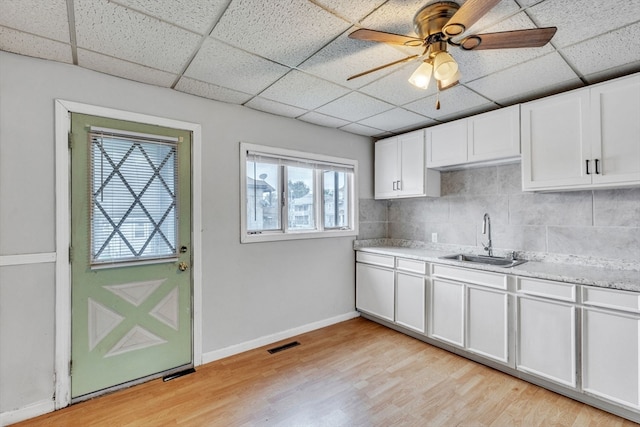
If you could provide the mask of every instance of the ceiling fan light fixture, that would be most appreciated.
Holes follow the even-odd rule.
[[[408,80],[411,84],[418,88],[423,89],[427,89],[429,85],[433,69],[433,65],[430,63],[425,61],[415,70]]]
[[[458,70],[458,65],[455,61],[451,55],[446,52],[442,51],[442,52],[437,53],[434,59],[434,77],[438,80],[448,80],[454,77],[454,76]]]

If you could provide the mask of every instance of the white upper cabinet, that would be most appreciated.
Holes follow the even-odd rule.
[[[469,118],[467,123],[468,137],[468,162],[474,162],[511,158],[518,158],[520,155],[520,112],[519,105],[515,105],[510,107],[504,108],[475,116]]]
[[[622,187],[640,185],[640,73],[629,77],[523,104],[521,108],[522,176],[524,191]]]
[[[398,136],[381,140],[375,143],[375,199],[385,199],[427,196],[440,197],[440,176],[438,171],[427,171],[425,165],[425,152],[424,129]]]
[[[510,107],[492,111],[478,115],[431,127],[426,129],[427,147],[427,168],[443,168],[481,162],[487,162],[519,158],[520,152],[520,127],[519,104]]]
[[[462,164],[466,163],[467,159],[467,124],[466,119],[459,120],[431,127],[426,129],[427,143],[427,167],[431,168]]]

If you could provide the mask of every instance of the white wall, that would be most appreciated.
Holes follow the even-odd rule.
[[[359,161],[360,175],[359,190],[361,198],[372,198],[372,145],[368,138],[176,92],[166,89],[140,84],[67,65],[0,52],[0,414],[51,401],[54,390],[54,265],[48,258],[55,251],[54,102],[56,98],[202,124],[203,206],[203,354],[214,353],[255,340],[351,313],[354,309],[354,257],[351,238],[340,238],[248,244],[239,244],[239,141],[243,141],[355,159]],[[21,259],[36,260],[35,264],[21,265]]]

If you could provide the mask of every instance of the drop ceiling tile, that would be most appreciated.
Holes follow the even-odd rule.
[[[436,109],[436,105],[437,95],[433,95],[403,106],[407,109],[427,117],[438,120],[446,117],[449,118],[454,115],[459,116],[463,116],[479,110],[491,109],[493,105],[490,101],[461,85],[453,87],[439,93],[440,105],[440,110]]]
[[[349,121],[355,122],[393,108],[393,105],[387,103],[357,92],[352,93],[333,101],[317,109],[316,111],[325,114]]]
[[[2,0],[0,3],[0,25],[44,37],[67,43],[70,43],[70,37],[67,11],[66,0],[50,0],[46,1],[36,0]]]
[[[468,83],[469,87],[475,91],[500,104],[506,105],[523,100],[530,99],[532,93],[547,94],[555,92],[562,88],[575,87],[581,84],[577,76],[558,53],[553,53]]]
[[[635,22],[639,20],[640,0],[612,0],[608,1],[596,0],[583,0],[577,3],[573,0],[547,0],[529,9],[528,12],[540,26],[555,26],[559,28],[552,41],[555,47],[564,47],[610,31]],[[601,49],[609,49],[610,45],[602,44]]]
[[[381,137],[382,136],[390,136],[392,133],[377,129],[355,123],[351,123],[351,124],[341,127],[340,130],[360,135]]]
[[[357,29],[352,27],[350,30],[336,39],[299,66],[300,69],[343,86],[356,89],[394,70],[394,68],[385,69],[348,81],[349,77],[376,67],[402,59],[407,57],[410,53],[406,53],[383,43],[377,43],[352,39],[348,38],[348,34]],[[413,53],[422,53],[419,50]]]
[[[359,0],[355,1],[333,0],[316,0],[315,3],[328,10],[336,13],[348,20],[352,22],[356,22],[362,19],[385,2],[385,0]]]
[[[219,19],[228,4],[228,0],[176,0],[167,1],[147,0],[116,0],[119,4],[158,18],[192,31],[203,34]]]
[[[360,24],[366,28],[398,34],[412,36],[416,36],[413,26],[413,18],[416,13],[430,1],[423,0],[390,0],[370,15],[363,19]],[[460,4],[461,0],[456,2]]]
[[[46,59],[66,63],[72,63],[73,59],[70,45],[29,34],[0,26],[0,50],[11,52],[23,55]]]
[[[175,88],[176,90],[187,93],[223,102],[242,105],[253,97],[253,95],[240,92],[222,87],[212,84],[184,77],[182,77],[179,81]]]
[[[199,44],[201,37],[195,34],[105,0],[74,0],[75,10],[77,41],[78,47],[108,55],[168,72],[179,73],[190,58],[195,49]]]
[[[264,98],[302,108],[308,110],[312,110],[348,93],[348,89],[336,85],[299,71],[293,70],[261,93],[260,96]]]
[[[269,113],[282,116],[294,118],[299,116],[305,113],[306,111],[302,109],[270,100],[258,97],[255,97],[245,104],[245,106],[258,110]]]
[[[257,94],[283,76],[288,72],[289,68],[238,49],[211,38],[207,38],[186,71],[185,76],[246,93]]]
[[[397,106],[403,105],[411,102],[431,95],[436,92],[436,85],[434,79],[426,90],[420,89],[407,82],[409,78],[421,62],[417,61],[411,61],[411,62],[399,68],[395,71],[361,88],[359,91],[391,103]]]
[[[78,65],[85,68],[143,83],[170,88],[176,79],[177,75],[154,69],[141,65],[129,62],[82,49],[77,49],[78,59]]]
[[[358,124],[388,131],[393,131],[410,127],[423,127],[433,123],[434,121],[421,115],[415,113],[401,108],[396,108],[359,121]]]
[[[306,0],[272,1],[256,0],[234,0],[218,22],[211,35],[218,39],[250,52],[289,66],[296,66],[348,28],[348,23]]]
[[[316,124],[327,127],[338,128],[346,125],[350,123],[348,121],[326,115],[311,111],[297,118],[307,122]]]
[[[569,47],[561,50],[565,57],[581,75],[590,75],[638,61],[640,58],[640,22],[620,29]],[[603,50],[602,45],[610,47]]]

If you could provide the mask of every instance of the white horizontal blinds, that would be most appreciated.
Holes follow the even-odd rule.
[[[91,182],[91,260],[93,264],[131,261],[177,256],[177,232],[177,139],[101,128],[90,128],[91,154],[90,170]]]
[[[264,163],[271,163],[286,166],[302,167],[341,172],[348,172],[353,173],[355,169],[353,165],[315,159],[310,159],[299,157],[269,153],[264,153],[256,151],[247,151],[247,161],[256,161]]]

